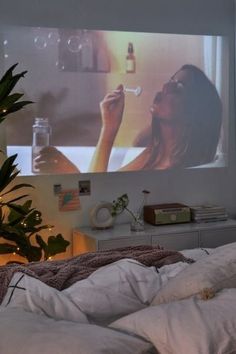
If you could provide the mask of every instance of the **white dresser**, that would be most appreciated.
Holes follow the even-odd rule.
[[[120,247],[140,245],[142,244],[151,245],[156,245],[158,244],[166,248],[178,250],[189,249],[200,247],[213,248],[227,243],[236,242],[236,220],[230,220],[225,221],[206,223],[191,223],[160,226],[153,226],[149,224],[145,224],[145,231],[137,232],[130,231],[130,224],[116,224],[113,228],[104,230],[94,230],[89,227],[84,227],[73,229],[73,243],[72,245],[73,255],[77,255],[83,253],[91,251],[112,249]]]

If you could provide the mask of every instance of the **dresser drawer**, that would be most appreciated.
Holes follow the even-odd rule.
[[[152,238],[152,245],[158,245],[162,246],[167,249],[180,250],[197,248],[198,246],[198,232],[196,231],[197,232],[176,233],[161,235],[153,235]]]
[[[98,250],[105,250],[112,249],[129,246],[146,245],[151,245],[151,237],[149,236],[142,236],[134,235],[133,237],[123,238],[111,240],[106,240],[98,241]]]
[[[236,242],[236,228],[221,228],[223,229],[211,230],[207,230],[201,231],[200,238],[200,247],[213,248],[229,243]]]

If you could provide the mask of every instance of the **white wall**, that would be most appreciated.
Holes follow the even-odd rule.
[[[36,189],[33,193],[34,202],[36,207],[43,212],[44,221],[55,225],[54,232],[62,232],[65,237],[70,239],[72,227],[88,224],[88,211],[91,206],[100,201],[111,201],[121,194],[127,192],[131,200],[130,205],[132,209],[141,201],[141,190],[146,189],[151,191],[149,203],[174,202],[183,202],[187,204],[194,204],[208,202],[223,204],[229,212],[236,215],[236,178],[234,104],[234,10],[233,1],[229,0],[129,0],[123,1],[101,0],[97,1],[93,0],[23,0],[19,1],[13,0],[0,0],[0,23],[4,25],[9,24],[58,27],[75,27],[101,29],[113,29],[197,34],[221,34],[230,36],[231,51],[230,60],[230,136],[229,167],[222,169],[208,169],[194,170],[120,173],[85,175],[25,177],[20,179],[26,182],[34,184]],[[58,199],[53,194],[53,185],[61,183],[63,188],[77,188],[79,180],[90,179],[92,192],[90,196],[81,197],[81,210],[63,213],[58,211]],[[124,214],[118,219],[118,223],[127,220],[128,216]]]

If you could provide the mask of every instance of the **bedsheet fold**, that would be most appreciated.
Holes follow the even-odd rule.
[[[158,246],[141,245],[139,246],[119,248],[114,250],[110,250],[87,253],[67,259],[58,261],[54,261],[34,262],[26,264],[10,264],[0,267],[0,303],[1,303],[13,274],[16,272],[21,272],[41,280],[41,281],[50,286],[59,290],[65,289],[75,283],[75,282],[86,278],[96,270],[101,267],[125,258],[132,258],[147,266],[154,266],[159,268],[165,265],[175,263],[180,261],[185,262],[191,262],[191,260],[183,256],[180,252],[171,250],[165,250]]]

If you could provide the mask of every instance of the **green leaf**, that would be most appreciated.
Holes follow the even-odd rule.
[[[8,114],[13,113],[20,110],[21,109],[25,106],[29,104],[31,104],[34,102],[30,101],[23,101],[15,103],[9,107],[8,108],[5,112],[5,110],[0,111],[0,117],[2,118],[7,116]]]
[[[24,94],[19,93],[15,93],[11,95],[9,95],[0,101],[0,111],[4,110],[8,110],[9,106],[10,107],[22,97],[23,97]]]
[[[15,204],[8,203],[8,207],[11,209],[8,217],[8,221],[11,223],[15,223],[17,220],[18,218],[21,222],[22,218],[22,216],[26,216],[34,210],[34,208],[31,208],[32,200],[27,200],[23,205]]]
[[[123,194],[114,201],[113,200],[112,206],[112,210],[111,215],[114,216],[121,214],[127,207],[129,203],[129,199],[127,194]]]
[[[1,243],[0,246],[0,254],[7,254],[12,253],[17,251],[17,247],[14,245],[13,245],[6,243]]]
[[[33,210],[34,210],[34,208],[32,209],[31,205],[32,207],[32,200],[29,200],[25,201],[25,202],[22,206],[26,211],[31,212]]]
[[[48,253],[50,257],[59,253],[65,252],[70,243],[69,241],[65,240],[61,234],[57,234],[56,236],[49,236],[47,244],[48,244]]]
[[[30,184],[22,183],[20,184],[18,184],[14,186],[6,192],[5,192],[1,195],[3,196],[16,190],[23,188],[30,188],[28,187],[32,188],[36,188]]]
[[[17,111],[21,109],[25,106],[34,102],[30,101],[18,101],[22,98],[23,94],[21,93],[15,93],[11,94],[11,92],[14,88],[17,83],[27,72],[28,71],[24,71],[13,76],[13,72],[17,65],[18,64],[15,64],[7,70],[7,72],[3,76],[0,81],[0,123],[4,121],[4,120],[9,114]]]
[[[13,173],[15,169],[16,165],[14,165],[14,162],[17,156],[17,154],[16,154],[7,158],[4,162],[0,170],[0,191],[1,191],[7,187],[5,186],[8,186],[12,180],[13,175],[15,179],[19,172],[17,172]]]
[[[17,83],[27,72],[28,71],[23,71],[25,72],[22,72],[13,76],[12,73],[7,77],[1,79],[0,84],[0,101],[1,101],[6,97],[9,95],[9,94],[13,89]]]
[[[35,210],[31,210],[30,214],[29,212],[28,214],[25,220],[25,221],[28,226],[28,228],[32,229],[33,228],[37,225],[41,224],[42,223],[41,212],[38,212],[40,211],[33,209]]]
[[[16,64],[12,65],[6,72],[3,76],[0,81],[0,84],[3,82],[7,79],[12,77],[13,70],[15,69],[18,64],[17,62]]]
[[[45,251],[47,251],[47,243],[43,240],[41,236],[37,234],[35,238],[36,238],[36,241],[41,248],[42,249]]]
[[[8,220],[9,226],[16,227],[14,228],[18,227],[19,224],[23,225],[20,223],[24,222],[24,215],[20,215],[17,217],[16,215],[15,218],[11,218],[11,220],[8,216]]]
[[[21,215],[27,215],[28,211],[24,209],[25,208],[21,206],[23,205],[11,204],[10,202],[5,204],[7,205],[7,206],[14,211]]]
[[[0,233],[0,237],[2,237],[2,235],[8,234],[8,233],[13,235],[14,238],[14,234],[16,234],[20,235],[21,233],[21,231],[17,229],[19,228],[12,227],[7,223],[6,222],[1,225]]]
[[[26,257],[29,262],[36,262],[41,260],[42,256],[42,251],[40,247],[32,246],[31,246],[27,253],[26,253],[22,256]],[[21,256],[23,255],[19,252],[19,253]]]
[[[0,205],[5,206],[3,205],[10,206],[10,204],[14,204],[15,202],[20,200],[26,197],[28,197],[28,195],[26,194],[24,195],[22,195],[10,200],[10,201],[5,202],[1,201],[0,204]]]
[[[15,173],[9,176],[7,180],[7,177],[5,177],[6,182],[7,182],[5,186],[5,187],[2,188],[2,190],[6,188],[16,177],[19,173],[18,171],[17,173]],[[0,186],[2,186],[1,183]],[[1,172],[1,168],[0,170]]]

